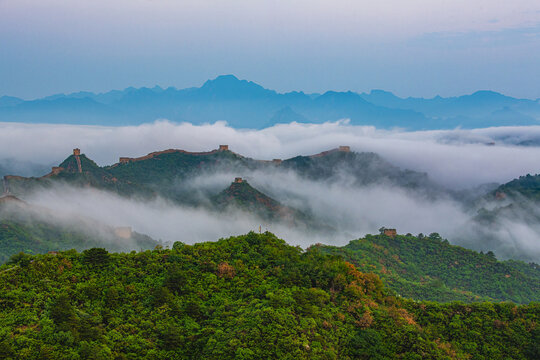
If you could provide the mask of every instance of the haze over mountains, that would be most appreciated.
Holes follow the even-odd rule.
[[[447,98],[436,97],[431,99],[417,98],[400,98],[389,92],[374,90],[369,93],[340,92],[330,91],[323,94],[307,94],[300,92],[278,93],[246,80],[240,80],[232,75],[224,75],[208,81],[198,88],[179,89],[173,88],[130,88],[102,93],[81,92],[69,94],[60,94],[29,101],[7,96],[0,97],[0,121],[13,122],[112,125],[136,125],[160,119],[197,124],[225,121],[234,128],[262,129],[276,124],[293,122],[310,123],[321,123],[347,118],[354,125],[373,125],[379,128],[390,128],[397,127],[410,130],[429,129],[476,128],[495,126],[540,125],[540,100],[517,99],[489,91],[479,91],[469,95]]]
[[[357,153],[344,146],[309,156],[296,156],[289,159],[258,160],[242,156],[221,145],[218,149],[205,152],[191,152],[173,149],[155,152],[137,158],[123,157],[116,163],[102,168],[77,149],[48,174],[38,178],[6,176],[3,182],[5,196],[0,197],[0,263],[12,257],[16,261],[27,258],[20,251],[35,254],[74,248],[80,250],[98,246],[117,251],[141,250],[163,245],[169,246],[179,238],[189,243],[209,238],[209,230],[221,234],[259,227],[288,234],[292,240],[306,246],[324,242],[315,246],[324,252],[343,256],[364,271],[377,273],[392,290],[401,295],[419,300],[451,301],[508,300],[524,304],[539,299],[540,277],[538,264],[497,260],[491,250],[504,257],[537,262],[539,252],[534,234],[525,236],[514,227],[522,221],[522,215],[512,216],[505,211],[509,207],[522,212],[529,206],[536,209],[540,190],[538,177],[526,176],[492,190],[485,188],[480,198],[469,192],[454,192],[432,183],[426,174],[398,168],[374,153]],[[361,234],[366,223],[371,223],[368,227],[400,223],[400,230],[406,228],[419,219],[429,235],[386,235],[367,235],[344,246],[345,242]],[[487,251],[486,254],[451,245],[435,231],[446,228],[453,242],[464,236],[467,247]],[[540,227],[539,218],[525,223],[534,232]],[[511,244],[513,239],[499,235],[501,229],[517,237],[518,243]],[[236,177],[231,184],[233,174],[241,174],[251,179]]]
[[[404,233],[423,233],[440,232],[452,242],[479,251],[494,251],[498,256],[537,262],[540,257],[540,245],[536,239],[540,229],[540,216],[532,216],[539,206],[536,197],[527,195],[515,196],[503,186],[497,189],[495,184],[464,191],[451,190],[433,182],[427,174],[400,168],[374,153],[354,152],[345,146],[310,156],[296,156],[288,159],[258,160],[235,153],[223,145],[218,149],[205,152],[190,152],[172,149],[152,153],[138,158],[122,157],[118,163],[102,167],[77,150],[48,174],[39,178],[4,177],[4,192],[18,196],[25,200],[54,210],[86,214],[110,226],[129,225],[137,231],[168,242],[188,237],[197,241],[261,227],[284,234],[293,242],[305,246],[318,242],[341,244],[358,234],[372,233],[382,225],[396,226]],[[249,180],[231,184],[232,179],[239,176]],[[539,188],[534,181],[531,189],[539,193]]]

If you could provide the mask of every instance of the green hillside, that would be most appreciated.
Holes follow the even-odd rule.
[[[155,190],[140,184],[117,178],[104,168],[100,167],[92,160],[83,154],[78,156],[81,164],[81,172],[78,171],[78,166],[75,155],[71,155],[62,162],[59,166],[62,170],[57,173],[51,173],[39,178],[34,177],[28,178],[10,176],[5,179],[10,193],[23,198],[29,193],[33,191],[41,191],[46,190],[56,185],[67,184],[74,186],[87,187],[91,187],[115,192],[121,195],[130,196],[136,195],[137,197],[147,198],[155,195]]]
[[[540,301],[540,271],[537,265],[514,261],[498,261],[491,253],[483,254],[457,246],[452,245],[435,233],[428,236],[405,236],[367,235],[362,239],[354,240],[344,247],[319,246],[323,252],[342,256],[353,263],[362,271],[373,272],[379,275],[388,287],[404,297],[422,300],[445,301],[473,301],[484,300],[511,301],[519,303],[527,303],[531,301]]]
[[[298,227],[300,226],[307,231],[315,231],[321,234],[328,234],[335,233],[335,229],[300,211],[282,204],[263,193],[252,187],[245,179],[237,178],[230,186],[215,196],[211,199],[215,207],[222,211],[232,207],[246,211],[255,214],[265,221],[276,222],[281,222],[291,226]]]
[[[511,196],[520,195],[530,200],[536,201],[540,200],[540,175],[533,175],[527,174],[502,185],[493,192],[493,195],[498,194],[510,195]]]
[[[63,170],[38,178],[25,178],[14,176],[5,179],[12,194],[22,197],[30,191],[51,186],[60,182],[78,186],[86,186],[113,191],[122,195],[131,196],[135,195],[145,198],[161,195],[173,201],[194,205],[200,205],[200,199],[194,198],[192,189],[184,189],[181,185],[186,180],[219,172],[233,172],[246,177],[255,170],[276,172],[276,170],[292,171],[305,178],[313,180],[322,180],[339,179],[345,175],[353,178],[356,185],[385,182],[391,184],[411,188],[434,189],[435,187],[428,179],[426,174],[397,168],[374,153],[359,153],[340,151],[336,149],[312,156],[300,156],[280,162],[254,160],[240,155],[228,150],[215,150],[203,153],[194,153],[172,149],[149,154],[140,158],[126,158],[121,162],[110,166],[100,167],[85,155],[71,155],[58,166]],[[81,164],[81,172],[77,161],[77,156]]]
[[[182,151],[161,152],[145,159],[127,162],[103,168],[109,173],[117,178],[134,183],[145,184],[157,184],[184,179],[189,176],[194,176],[198,174],[202,171],[215,171],[219,169],[224,170],[230,168],[237,168],[242,166],[246,166],[253,161],[227,150],[210,152],[205,154],[189,153]]]
[[[409,188],[423,188],[426,190],[437,187],[430,182],[426,173],[422,173],[409,170],[402,170],[388,162],[375,153],[360,153],[344,151],[332,150],[313,156],[299,156],[289,159],[283,161],[282,167],[286,169],[293,170],[302,176],[314,180],[324,180],[335,179],[345,175],[352,176],[354,181],[357,185],[364,185],[376,183],[385,183],[403,186]]]
[[[536,359],[540,353],[540,307],[538,303],[522,306],[507,303],[453,304],[422,303],[404,300],[389,295],[376,275],[363,273],[338,257],[322,254],[316,247],[304,252],[267,233],[261,235],[251,234],[191,246],[176,242],[173,249],[114,254],[96,248],[80,253],[70,251],[54,255],[40,255],[27,259],[17,258],[0,268],[0,357],[15,359],[368,359]]]
[[[76,216],[64,217],[58,216],[48,209],[34,207],[18,200],[3,201],[0,197],[0,263],[4,263],[12,256],[21,252],[28,254],[40,254],[52,251],[58,251],[72,249],[82,250],[94,247],[104,247],[112,251],[125,251],[145,249],[151,249],[161,244],[145,235],[134,232],[130,232],[129,236],[119,236],[112,227],[107,226],[91,219]]]

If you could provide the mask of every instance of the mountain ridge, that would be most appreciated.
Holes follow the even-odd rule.
[[[84,91],[67,94],[58,94],[34,100],[24,100],[6,96],[0,97],[0,121],[15,121],[33,123],[55,123],[113,125],[136,125],[164,118],[172,121],[199,124],[218,121],[227,121],[231,127],[260,129],[280,123],[298,122],[319,123],[348,118],[353,125],[372,125],[382,128],[402,128],[411,130],[430,129],[467,128],[508,125],[516,121],[521,125],[535,125],[540,123],[540,104],[537,100],[517,99],[493,91],[483,90],[467,95],[445,98],[402,98],[383,90],[373,90],[369,93],[358,93],[350,91],[327,91],[321,94],[309,94],[299,91],[279,93],[247,80],[241,80],[233,75],[222,75],[205,82],[202,86],[182,89],[171,87],[164,89],[158,86],[136,88],[132,87],[100,93],[95,93]],[[509,111],[501,113],[506,107]]]

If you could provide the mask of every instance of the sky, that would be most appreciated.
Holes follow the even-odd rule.
[[[228,0],[77,0],[0,0],[0,95],[10,95],[30,99],[62,92],[89,91],[100,92],[132,86],[174,86],[180,88],[199,86],[206,80],[221,74],[232,74],[282,92],[296,90],[319,92],[330,90],[368,91],[372,89],[386,89],[402,96],[454,96],[487,89],[518,97],[540,99],[540,2],[536,0],[380,0],[376,1],[352,0]]]

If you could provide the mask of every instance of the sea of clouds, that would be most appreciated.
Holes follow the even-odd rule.
[[[503,183],[524,174],[540,172],[540,147],[517,145],[540,139],[540,127],[513,127],[470,130],[428,131],[407,132],[399,130],[381,130],[367,126],[351,126],[346,120],[316,125],[292,123],[259,130],[237,130],[221,122],[205,125],[177,124],[166,121],[137,126],[115,127],[0,123],[0,165],[19,164],[59,164],[76,147],[100,165],[114,164],[120,156],[134,157],[169,148],[202,151],[214,149],[220,144],[228,144],[231,150],[243,155],[259,159],[287,158],[299,155],[310,155],[342,145],[349,145],[353,151],[374,151],[393,164],[403,168],[426,172],[432,180],[449,189],[467,189],[486,183]],[[261,228],[273,231],[291,243],[305,247],[317,242],[342,245],[367,233],[376,233],[379,226],[396,227],[400,233],[439,233],[453,242],[476,250],[493,251],[501,258],[511,257],[540,261],[540,243],[536,225],[515,219],[502,221],[501,227],[479,236],[477,227],[469,223],[475,213],[450,197],[426,198],[401,188],[380,184],[358,188],[344,181],[331,184],[304,180],[289,172],[265,172],[251,173],[249,181],[252,185],[283,203],[300,209],[337,228],[339,233],[330,238],[275,224],[265,224],[251,214],[237,212],[218,214],[203,208],[180,207],[165,199],[143,202],[89,189],[84,190],[61,187],[34,194],[27,201],[62,212],[84,214],[111,226],[132,226],[135,230],[166,242],[181,241],[189,243],[212,240]],[[224,173],[195,179],[181,186],[217,191],[223,190],[237,173]]]
[[[466,188],[493,182],[503,183],[521,175],[539,172],[540,147],[516,145],[528,141],[540,141],[540,126],[518,127],[507,127],[467,130],[448,130],[408,132],[399,130],[382,130],[369,126],[350,126],[346,120],[321,124],[281,124],[261,130],[249,130],[235,129],[222,122],[198,126],[187,123],[178,124],[164,120],[138,126],[115,127],[68,125],[0,123],[0,166],[6,166],[7,161],[28,162],[41,165],[58,164],[70,154],[73,148],[78,147],[89,157],[101,165],[113,164],[122,156],[137,157],[158,150],[173,148],[195,151],[205,151],[217,148],[218,144],[228,144],[231,150],[243,155],[259,159],[287,158],[299,155],[310,155],[342,145],[349,145],[353,151],[374,151],[396,166],[429,173],[432,180],[450,188]]]

